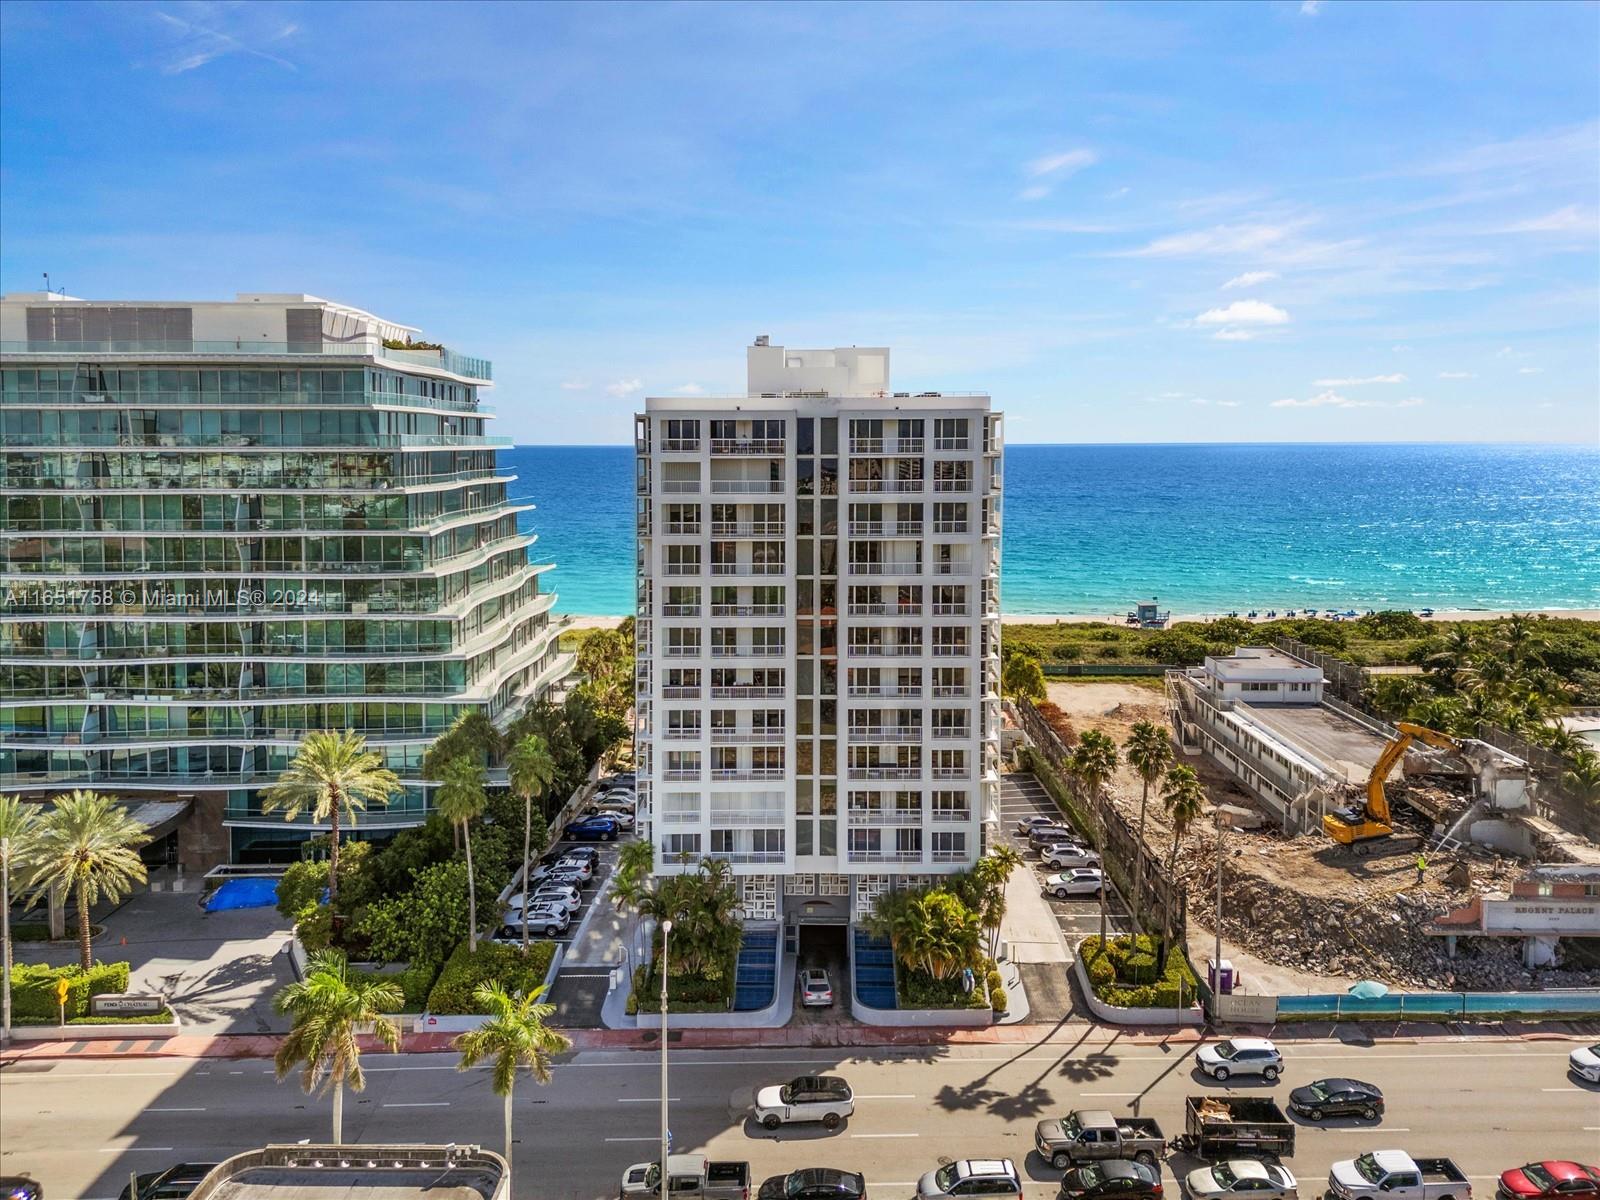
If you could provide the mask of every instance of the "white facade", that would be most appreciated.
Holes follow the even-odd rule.
[[[892,393],[886,349],[786,350],[760,340],[749,350],[748,395],[649,399],[637,421],[637,739],[641,810],[663,871],[676,869],[680,855],[725,857],[744,882],[747,914],[776,917],[782,896],[831,920],[863,908],[898,879],[960,871],[977,859],[999,785],[999,582],[1002,464],[1001,420],[986,396]]]
[[[1233,655],[1222,657],[1206,657],[1203,668],[1208,688],[1218,700],[1240,700],[1250,703],[1320,704],[1323,698],[1324,676],[1321,668],[1301,661],[1280,651],[1262,647],[1238,647]]]

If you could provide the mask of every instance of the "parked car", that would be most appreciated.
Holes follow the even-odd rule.
[[[560,874],[575,875],[586,881],[592,877],[594,869],[586,858],[578,856],[564,856],[551,863],[542,864],[533,871],[532,878],[535,884],[550,876]]]
[[[833,991],[830,978],[826,970],[819,968],[808,968],[800,973],[799,986],[802,1007],[831,1007],[834,1001]]]
[[[1027,837],[1035,827],[1047,825],[1058,825],[1060,820],[1055,816],[1044,814],[1032,814],[1019,819],[1016,825],[1016,834],[1020,837]]]
[[[1259,1038],[1231,1038],[1215,1044],[1202,1047],[1196,1056],[1197,1065],[1201,1071],[1220,1082],[1236,1075],[1258,1075],[1270,1082],[1276,1080],[1281,1073],[1283,1062],[1281,1054],[1270,1040]]]
[[[1280,1164],[1263,1162],[1256,1159],[1231,1159],[1194,1170],[1185,1179],[1185,1188],[1190,1200],[1298,1200],[1297,1181],[1291,1172]]]
[[[20,1176],[0,1176],[0,1200],[44,1200],[44,1192],[42,1186],[35,1180]]]
[[[1015,1164],[1009,1159],[992,1160],[956,1160],[923,1175],[919,1180],[916,1193],[917,1200],[952,1200],[972,1196],[1014,1196],[1018,1200],[1022,1199],[1022,1183]]]
[[[1134,1159],[1146,1165],[1156,1165],[1166,1149],[1165,1137],[1156,1119],[1146,1117],[1120,1117],[1107,1110],[1076,1110],[1058,1119],[1041,1120],[1036,1124],[1035,1143],[1040,1155],[1058,1170],[1097,1160]]]
[[[564,907],[551,904],[529,906],[525,914],[520,913],[505,922],[506,926],[517,930],[520,937],[520,926],[526,924],[531,933],[541,933],[547,937],[554,937],[566,931],[571,922],[571,914]]]
[[[865,1200],[866,1188],[864,1177],[858,1173],[831,1168],[804,1168],[764,1180],[758,1191],[758,1200]]]
[[[548,861],[557,863],[564,862],[580,862],[587,865],[591,872],[599,869],[600,861],[600,853],[595,847],[586,845],[580,846],[568,845],[551,852],[547,857]]]
[[[1497,1191],[1497,1200],[1559,1200],[1563,1197],[1577,1197],[1581,1200],[1591,1200],[1600,1194],[1600,1167],[1561,1160],[1546,1160],[1503,1172],[1500,1176]]]
[[[1162,1196],[1163,1190],[1159,1168],[1126,1159],[1110,1159],[1069,1169],[1062,1179],[1058,1193],[1059,1200],[1148,1200]]]
[[[584,810],[583,819],[598,818],[608,818],[616,822],[620,830],[624,832],[631,832],[635,826],[635,817],[632,810],[616,808],[603,809],[597,806],[592,806]]]
[[[1448,1158],[1413,1159],[1408,1153],[1397,1149],[1364,1153],[1355,1159],[1334,1162],[1329,1173],[1329,1195],[1340,1200],[1471,1200],[1471,1185],[1464,1172]]]
[[[1331,1116],[1356,1116],[1369,1121],[1379,1119],[1384,1110],[1384,1098],[1381,1090],[1372,1084],[1342,1077],[1319,1080],[1295,1089],[1290,1093],[1289,1110],[1316,1122]]]
[[[617,792],[598,797],[591,808],[601,813],[625,813],[632,816],[636,813],[636,801],[631,793],[623,793]]]
[[[507,922],[516,919],[509,914],[519,913],[525,905],[530,907],[557,906],[563,907],[570,913],[581,907],[581,894],[575,886],[558,884],[539,884],[530,897],[523,894],[512,895],[506,902]]]
[[[140,1173],[136,1178],[138,1188],[137,1197],[133,1193],[133,1181],[123,1186],[118,1200],[186,1200],[218,1163],[179,1163],[160,1172]],[[1,1190],[0,1196],[10,1196]]]
[[[1082,839],[1076,831],[1070,827],[1057,824],[1044,824],[1033,827],[1028,836],[1029,847],[1034,850],[1040,851],[1047,846],[1062,842],[1081,843]]]
[[[618,822],[611,816],[581,817],[568,823],[563,833],[563,837],[576,840],[593,841],[615,841],[620,836],[621,828]]]
[[[1080,867],[1045,877],[1043,890],[1061,899],[1077,896],[1097,896],[1103,887],[1103,876],[1099,867]]]
[[[738,1161],[715,1161],[702,1154],[679,1154],[667,1156],[668,1200],[749,1200],[750,1163]],[[661,1165],[659,1161],[634,1164],[625,1170],[619,1191],[619,1200],[661,1194]]]
[[[853,1091],[843,1078],[835,1076],[800,1076],[785,1084],[761,1088],[756,1092],[753,1115],[765,1129],[774,1130],[784,1124],[819,1122],[828,1130],[836,1129],[843,1119],[853,1114]]]
[[[1569,1071],[1589,1082],[1600,1083],[1600,1042],[1586,1047],[1580,1047],[1572,1051],[1569,1056]]]
[[[1059,842],[1044,848],[1041,852],[1041,859],[1044,865],[1059,868],[1099,867],[1101,863],[1100,854],[1081,843]]]

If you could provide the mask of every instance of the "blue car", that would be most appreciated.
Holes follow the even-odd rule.
[[[603,815],[582,817],[569,823],[565,828],[563,837],[577,840],[600,841],[615,841],[621,832],[620,825],[614,818]]]

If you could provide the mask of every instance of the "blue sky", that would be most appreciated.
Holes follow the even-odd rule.
[[[1600,440],[1600,6],[1591,3],[1394,5],[1333,0],[1183,6],[499,5],[229,3],[49,4],[12,0],[0,6],[0,287],[36,291],[45,270],[73,296],[212,300],[243,291],[303,291],[366,307],[496,363],[500,431],[527,443],[625,442],[642,395],[743,389],[743,347],[759,332],[791,345],[889,344],[897,387],[991,391],[1009,414],[1011,441]]]

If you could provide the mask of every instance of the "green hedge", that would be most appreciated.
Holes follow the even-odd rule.
[[[1078,953],[1097,998],[1106,1004],[1118,1007],[1177,1008],[1180,1002],[1180,991],[1184,1003],[1192,1003],[1199,995],[1199,981],[1182,954],[1177,952],[1169,953],[1164,976],[1156,978],[1158,950],[1157,940],[1145,934],[1133,938],[1123,935],[1114,938],[1103,948],[1097,935],[1079,942]]]
[[[471,953],[466,942],[460,944],[445,963],[427,997],[426,1010],[435,1015],[473,1014],[479,1011],[473,993],[481,982],[498,981],[506,991],[530,993],[542,984],[554,954],[555,944],[547,940],[532,943],[525,958],[519,946],[508,946],[493,942],[480,942],[476,955]]]
[[[54,967],[42,964],[16,964],[12,972],[12,999],[14,1019],[55,1023],[59,1012],[56,994],[56,979],[67,979],[70,988],[65,1007],[67,1019],[89,1016],[89,999],[95,995],[126,992],[129,980],[129,964],[125,962],[97,963],[85,974],[78,965]]]
[[[901,964],[896,969],[898,1007],[902,1008],[941,1009],[985,1008],[991,1006],[983,986],[975,986],[970,993],[963,990],[962,974],[958,974],[948,980],[938,980],[922,971],[908,970]]]
[[[399,972],[380,972],[354,971],[352,975],[367,979],[382,980],[399,986],[403,994],[403,1000],[398,1012],[419,1013],[426,1010],[431,991],[439,972],[439,964],[430,962],[413,963]]]
[[[726,961],[717,980],[697,976],[673,975],[669,982],[669,1010],[674,1013],[700,1013],[723,1012],[731,1010],[736,981],[738,952],[737,948]],[[628,1015],[638,1015],[639,997],[645,996],[645,1014],[659,1013],[660,981],[651,964],[635,968],[632,987],[626,1008]]]

